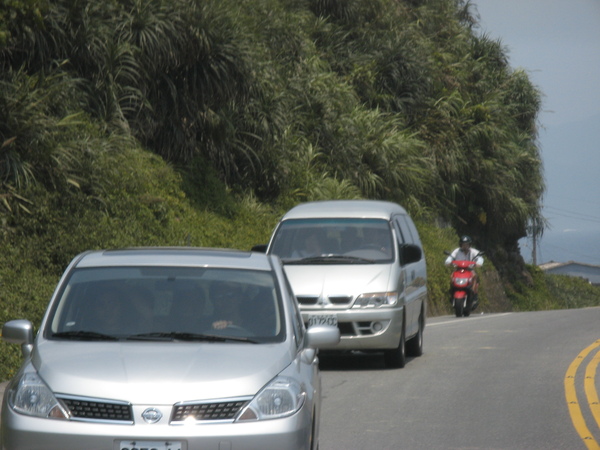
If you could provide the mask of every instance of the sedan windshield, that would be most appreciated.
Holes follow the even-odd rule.
[[[394,253],[393,238],[389,222],[383,219],[341,218],[323,219],[292,219],[283,221],[278,228],[274,237],[270,252],[279,256],[285,264],[362,264],[387,263],[393,259]]]
[[[280,299],[275,278],[271,272],[218,268],[136,267],[111,267],[78,269],[74,271],[52,310],[45,335],[50,339],[93,341],[118,341],[122,340],[139,341],[206,342],[274,342],[283,340],[285,330]]]

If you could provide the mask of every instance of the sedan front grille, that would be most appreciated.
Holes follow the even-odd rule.
[[[112,421],[132,423],[133,419],[131,405],[124,403],[116,403],[102,400],[75,398],[61,398],[60,400],[69,411],[73,420],[98,421]]]
[[[204,421],[232,420],[241,409],[248,403],[249,399],[240,399],[238,400],[224,401],[208,403],[180,404],[174,406],[171,422],[182,422],[187,420]]]

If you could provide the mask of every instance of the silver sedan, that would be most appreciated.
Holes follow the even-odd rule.
[[[3,328],[3,340],[21,345],[24,356],[22,368],[7,387],[2,406],[0,442],[2,449],[192,450],[197,449],[316,449],[318,444],[321,387],[316,348],[340,341],[338,328],[321,326],[305,330],[296,300],[278,258],[257,253],[198,248],[147,248],[88,252],[75,257],[56,287],[36,338],[29,320],[8,321]]]

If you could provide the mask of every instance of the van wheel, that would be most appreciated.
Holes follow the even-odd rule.
[[[399,344],[397,348],[389,350],[384,350],[384,358],[385,364],[387,368],[404,368],[406,361],[406,355],[405,332],[405,327],[403,322],[401,335]]]
[[[423,339],[424,323],[423,310],[419,316],[418,327],[418,331],[416,335],[407,341],[406,345],[406,349],[407,355],[411,356],[418,357],[422,356],[423,352]]]

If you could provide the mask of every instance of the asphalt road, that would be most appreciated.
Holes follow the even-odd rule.
[[[321,355],[323,401],[320,450],[479,449],[600,449],[600,401],[600,374],[595,371],[600,362],[600,307],[592,309],[487,315],[475,315],[469,318],[440,317],[428,320],[425,333],[425,352],[422,357],[409,359],[404,369],[385,370],[381,354]],[[6,386],[5,382],[0,384],[0,396]]]
[[[320,450],[410,449],[586,449],[586,444],[597,445],[600,441],[600,407],[597,396],[600,391],[600,375],[594,372],[600,359],[600,308],[593,309],[488,315],[475,315],[469,318],[442,317],[428,320],[425,333],[425,352],[422,357],[410,359],[404,369],[388,370],[384,368],[381,356],[376,354],[322,355],[323,403]]]

